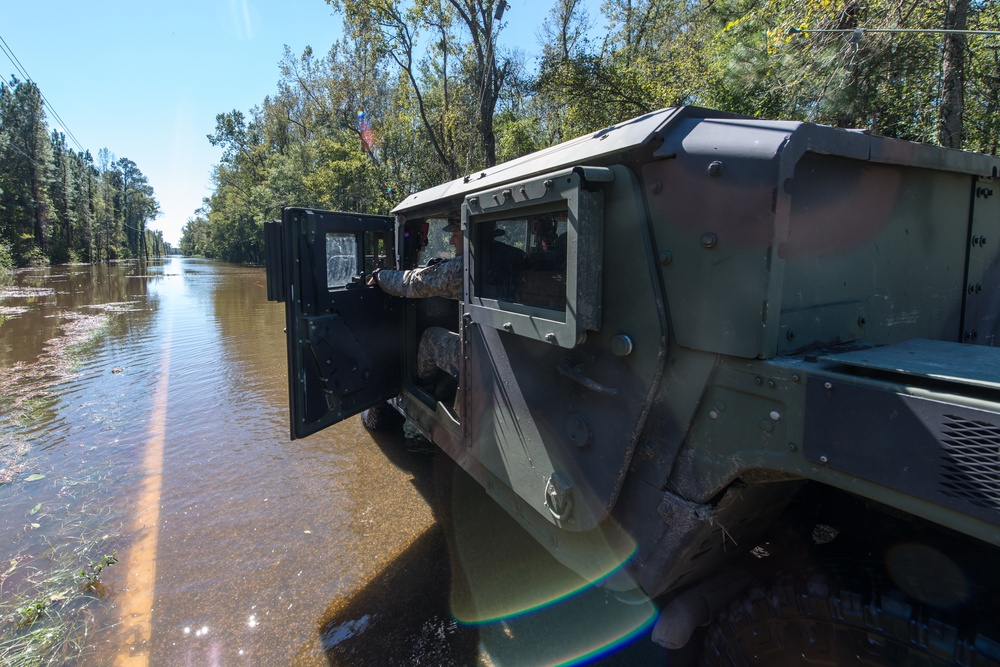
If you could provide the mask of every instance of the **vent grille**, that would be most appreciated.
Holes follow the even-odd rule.
[[[941,441],[943,462],[942,467],[941,490],[947,496],[963,499],[980,507],[1000,511],[1000,425],[979,421],[974,421],[951,415],[944,415]]]

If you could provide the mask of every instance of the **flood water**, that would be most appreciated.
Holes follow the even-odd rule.
[[[370,434],[356,417],[304,440],[289,442],[283,304],[267,303],[264,270],[174,256],[161,263],[57,267],[20,272],[0,288],[0,594],[7,613],[0,621],[0,664],[31,664],[31,650],[42,664],[157,665],[548,665],[586,659],[601,664],[664,664],[665,657],[644,639],[655,610],[649,605],[623,605],[557,566],[442,454],[408,454],[399,434]]]

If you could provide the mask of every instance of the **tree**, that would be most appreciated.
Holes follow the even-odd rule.
[[[134,162],[123,158],[117,160],[105,149],[99,153],[99,166],[95,167],[90,151],[76,152],[67,145],[65,133],[47,130],[41,93],[35,84],[12,78],[9,84],[0,83],[0,244],[7,248],[13,262],[20,266],[85,260],[100,261],[118,257],[149,256],[148,240],[157,238],[155,234],[147,237],[144,226],[159,213],[153,190]],[[157,247],[163,247],[162,241],[156,241]],[[95,230],[95,219],[101,222]]]
[[[154,219],[159,213],[158,203],[154,200],[154,193],[145,176],[134,162],[127,158],[119,158],[115,165],[116,170],[119,175],[119,189],[117,194],[120,200],[120,209],[122,216],[122,225],[130,256],[148,259],[150,255],[146,243],[145,227],[147,222]]]
[[[3,146],[2,165],[2,192],[3,237],[11,240],[14,259],[20,265],[41,263],[45,261],[49,233],[51,210],[49,187],[52,169],[52,151],[45,123],[40,90],[33,84],[12,78],[9,84],[0,85],[0,117],[2,121]]]
[[[966,38],[964,34],[945,34],[944,38],[942,72],[942,98],[940,111],[941,121],[939,140],[942,146],[961,149],[964,102],[964,81]],[[968,25],[969,0],[949,0],[943,27],[950,30],[966,30]]]

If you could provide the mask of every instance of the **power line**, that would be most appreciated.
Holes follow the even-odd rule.
[[[864,34],[871,33],[908,34],[934,34],[1000,36],[1000,31],[986,30],[935,29],[918,29],[888,28],[884,29],[863,27],[842,29],[812,29],[791,27],[788,31],[789,35],[813,33],[836,33],[851,34],[850,43],[857,44]]]
[[[32,79],[18,59],[11,48],[0,35],[0,48],[11,62],[19,73],[29,82],[35,85],[44,104],[53,116],[60,124],[65,132],[79,149],[81,153],[85,151],[81,143],[77,139],[68,126],[48,100],[41,91],[41,88]]]

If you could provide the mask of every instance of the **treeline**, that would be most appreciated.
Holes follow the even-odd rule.
[[[69,147],[64,133],[48,129],[40,89],[32,82],[12,78],[9,83],[0,82],[0,269],[16,267],[74,262],[101,262],[118,259],[164,256],[168,250],[160,231],[147,230],[146,226],[159,212],[153,189],[135,163],[127,158],[117,158],[106,149],[100,149],[96,162],[88,149],[78,152]]]
[[[321,57],[307,48],[300,57],[285,49],[277,91],[247,113],[236,110],[218,115],[216,130],[208,139],[224,151],[214,173],[215,191],[183,231],[182,252],[255,263],[262,260],[262,223],[276,217],[285,204],[383,214],[409,193],[662,107],[695,104],[756,116],[811,121],[907,139],[996,154],[1000,140],[1000,37],[966,32],[1000,30],[1000,14],[994,0],[767,0],[605,0],[600,16],[588,16],[582,0],[557,0],[538,37],[543,51],[536,67],[504,43],[504,28],[533,10],[529,5],[481,0],[327,0],[344,22],[346,37]]]

